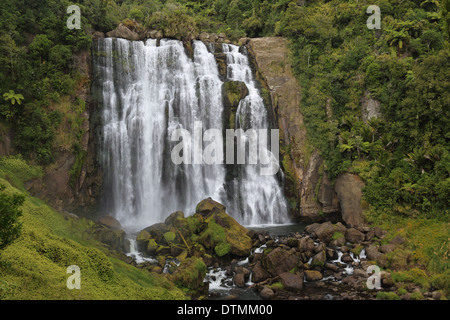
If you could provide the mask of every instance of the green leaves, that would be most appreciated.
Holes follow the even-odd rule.
[[[3,99],[4,97],[5,101],[10,101],[12,105],[15,105],[17,101],[18,106],[19,105],[21,105],[22,101],[24,98],[25,97],[21,94],[16,94],[13,90],[9,90],[9,92],[3,94]]]
[[[5,188],[5,185],[0,185],[0,250],[4,249],[7,246],[12,243],[15,239],[19,237],[22,225],[17,219],[23,214],[18,208],[24,203],[25,199],[24,195],[9,195],[3,192]]]

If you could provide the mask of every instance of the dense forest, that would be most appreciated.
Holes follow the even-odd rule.
[[[163,30],[165,37],[191,40],[202,32],[224,33],[231,40],[247,37],[281,36],[290,39],[291,62],[302,91],[301,109],[310,143],[320,151],[331,179],[346,171],[358,174],[365,181],[364,196],[366,218],[370,222],[395,226],[408,223],[411,236],[417,240],[416,249],[432,272],[443,276],[437,280],[444,287],[449,284],[448,245],[448,230],[441,231],[430,241],[411,230],[420,225],[422,235],[433,234],[436,227],[448,224],[450,188],[450,0],[381,0],[377,1],[299,0],[212,0],[200,1],[170,0],[1,0],[0,8],[0,132],[10,128],[14,133],[14,146],[24,159],[33,165],[46,166],[54,161],[56,152],[64,149],[79,155],[82,130],[79,115],[85,111],[85,102],[76,95],[87,81],[78,70],[74,57],[81,52],[90,50],[92,31],[109,32],[122,23],[151,30]],[[76,3],[81,9],[81,30],[70,30],[66,27],[67,7]],[[377,4],[381,10],[381,29],[367,29],[367,6]],[[362,103],[363,99],[379,101],[379,117],[368,119],[363,118]],[[60,133],[63,127],[71,127],[70,135]],[[12,210],[24,200],[8,199],[14,202]],[[77,175],[76,164],[72,171]]]

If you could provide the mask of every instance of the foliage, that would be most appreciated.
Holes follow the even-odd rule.
[[[24,299],[86,299],[90,300],[137,299],[185,299],[183,292],[176,288],[174,284],[161,275],[138,269],[132,265],[108,256],[109,251],[100,244],[91,239],[87,239],[86,235],[92,223],[85,219],[76,219],[64,216],[50,208],[41,201],[23,193],[11,186],[7,181],[0,177],[0,183],[5,185],[6,189],[0,193],[1,200],[4,194],[12,195],[17,194],[24,200],[21,209],[23,214],[20,218],[22,225],[22,231],[19,237],[12,244],[1,250],[0,279],[0,299]],[[79,265],[81,272],[81,290],[67,290],[66,283],[68,276],[66,270],[69,265]],[[3,164],[0,169],[4,170]]]
[[[10,244],[19,237],[22,225],[18,220],[22,213],[19,208],[23,203],[25,199],[23,195],[16,194],[12,195],[4,194],[5,186],[0,184],[0,250],[4,249],[4,248]]]

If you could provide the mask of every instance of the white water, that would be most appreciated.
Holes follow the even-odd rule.
[[[171,133],[178,128],[186,129],[193,134],[195,121],[200,121],[204,130],[211,128],[222,130],[223,119],[222,86],[215,57],[202,42],[197,41],[193,43],[194,54],[192,59],[188,57],[181,41],[162,39],[158,47],[155,39],[145,42],[106,38],[98,41],[94,63],[101,101],[102,142],[101,159],[104,171],[103,194],[103,210],[117,218],[126,230],[139,230],[152,224],[163,221],[170,213],[181,209],[187,215],[193,214],[196,204],[209,196],[225,205],[229,214],[242,224],[251,225],[284,223],[288,222],[286,202],[281,187],[275,176],[260,176],[257,165],[241,165],[239,177],[230,182],[225,182],[225,167],[221,165],[192,164],[188,165],[176,165],[171,161],[170,153],[174,145],[180,142],[170,142]],[[238,127],[259,129],[268,128],[267,113],[260,94],[253,79],[247,56],[239,52],[239,46],[223,45],[228,58],[228,79],[245,81],[250,93],[239,105]]]
[[[143,257],[139,251],[138,253],[136,241],[134,237],[129,237],[131,238],[128,238],[130,245],[129,253],[126,255],[132,257],[137,262],[135,263],[139,264],[147,262],[154,264],[158,263],[159,262],[155,259],[151,258]]]

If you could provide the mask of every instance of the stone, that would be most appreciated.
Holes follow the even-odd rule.
[[[270,277],[270,275],[263,267],[261,261],[258,261],[252,269],[252,281],[256,283],[263,281]]]
[[[173,276],[174,283],[182,287],[193,290],[197,290],[203,286],[203,280],[206,274],[206,266],[202,260],[196,257],[188,258],[181,262],[180,266],[174,271]]]
[[[364,270],[362,269],[355,269],[353,273],[354,276],[362,278],[365,278],[369,277],[368,273]]]
[[[107,215],[103,216],[98,219],[98,223],[99,223],[109,228],[114,229],[120,229],[122,228],[120,222],[116,219],[110,215]]]
[[[365,239],[366,241],[370,241],[375,237],[379,238],[377,239],[382,239],[385,237],[386,233],[386,231],[378,227],[373,227],[375,228],[371,228],[366,235]]]
[[[330,270],[334,272],[337,272],[338,270],[338,268],[335,264],[331,263],[326,263],[325,266],[325,268]]]
[[[314,243],[314,241],[309,237],[304,237],[300,239],[298,243],[298,248],[300,252],[302,252],[313,251],[315,246]]]
[[[369,260],[371,260],[376,261],[382,254],[379,252],[377,247],[372,245],[370,245],[366,247],[366,255]]]
[[[339,201],[341,209],[342,214],[342,218],[347,225],[354,227],[360,227],[364,225],[364,221],[363,212],[361,204],[362,194],[362,189],[365,185],[361,178],[354,174],[346,173],[339,176],[335,183],[335,188]]]
[[[184,219],[184,213],[181,211],[177,211],[171,214],[165,219],[164,223],[169,226],[170,225],[175,225],[176,221],[180,219]]]
[[[267,300],[273,298],[275,294],[272,289],[266,286],[264,286],[259,293],[261,298]]]
[[[345,236],[343,236],[336,239],[332,239],[334,240],[330,241],[329,246],[332,247],[336,248],[344,246],[346,242]]]
[[[276,276],[282,273],[287,272],[294,268],[296,266],[300,259],[296,254],[292,254],[278,247],[277,247],[264,257],[263,256],[262,264],[266,271],[272,276]]]
[[[281,282],[283,286],[286,290],[295,291],[301,291],[303,288],[303,276],[299,276],[299,275],[288,272],[286,272],[279,275]]]
[[[248,256],[252,247],[252,240],[247,234],[247,229],[239,224],[234,218],[225,213],[224,209],[219,211],[217,207],[205,218],[204,222],[209,226],[199,235],[199,241],[208,248],[213,248],[220,244],[223,247],[229,246],[228,252],[233,255],[240,257]],[[218,232],[222,235],[218,236],[217,232]],[[220,241],[217,243],[214,241]],[[216,253],[218,253],[216,249]]]
[[[312,223],[305,227],[305,232],[309,234],[314,234],[315,230],[320,227],[321,224],[319,223]]]
[[[354,228],[348,228],[345,234],[345,239],[351,243],[358,243],[362,242],[365,238],[365,237],[364,233],[361,232]]]
[[[381,102],[370,97],[370,91],[366,90],[361,100],[362,112],[362,117],[363,121],[367,124],[369,120],[373,118],[377,119],[381,117],[382,116],[381,111]]]
[[[337,223],[333,225],[330,221],[323,223],[317,228],[316,228],[314,232],[319,239],[325,243],[329,243],[332,239],[334,234],[338,232],[339,233],[345,234],[346,230],[345,225],[344,227],[341,223]]]
[[[131,30],[121,23],[117,28],[111,31],[106,34],[107,37],[120,38],[135,41],[139,40],[139,34],[134,31]]]
[[[320,252],[313,256],[313,259],[311,263],[312,266],[324,266],[324,265],[326,261],[326,256],[325,251],[320,251]]]
[[[249,38],[240,38],[238,42],[240,46],[244,46],[248,44],[249,43],[251,39]]]
[[[130,247],[129,241],[127,240],[125,231],[118,229],[113,229],[106,227],[102,225],[97,225],[92,231],[91,235],[94,239],[110,246],[114,250],[125,252],[128,252]]]
[[[353,261],[353,260],[350,255],[351,254],[345,253],[344,253],[341,258],[341,261],[348,264],[348,263],[352,263]]]
[[[239,273],[234,275],[233,280],[236,286],[242,288],[246,287],[245,286],[245,277],[243,273]]]
[[[205,41],[209,41],[210,37],[208,33],[204,32],[203,32],[199,34],[197,38],[198,38],[198,40],[205,42]]]
[[[305,270],[304,273],[305,277],[307,281],[317,281],[322,279],[323,277],[322,273],[318,271],[314,270]]]
[[[395,250],[396,246],[397,245],[391,244],[384,244],[386,245],[382,245],[379,249],[379,251],[386,254],[391,252]]]
[[[197,204],[196,209],[196,213],[198,213],[202,215],[202,216],[206,216],[210,214],[213,210],[224,211],[227,209],[223,205],[209,197],[209,198],[203,200]]]
[[[395,245],[403,245],[401,244],[405,243],[405,239],[399,235],[397,235],[397,236],[393,238],[390,242],[390,244]]]

